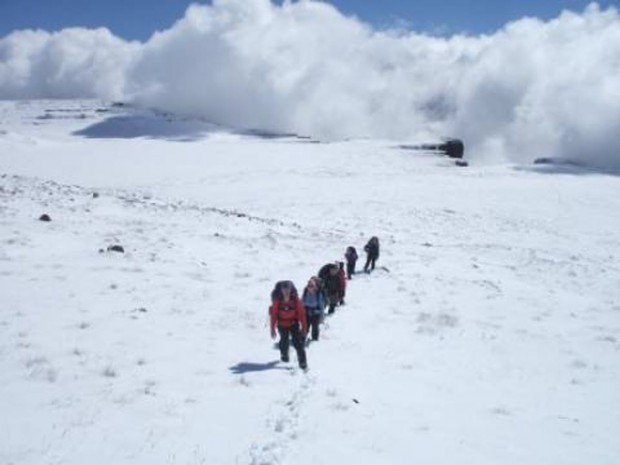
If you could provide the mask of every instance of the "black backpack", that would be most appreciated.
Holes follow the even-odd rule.
[[[324,282],[325,281],[329,278],[330,274],[330,270],[331,268],[337,266],[333,263],[329,263],[327,264],[326,264],[320,269],[318,273],[318,277]]]
[[[271,293],[271,298],[272,302],[282,299],[282,294],[281,289],[284,284],[288,284],[291,289],[291,298],[298,299],[298,293],[296,288],[292,282],[288,280],[283,281],[278,281],[275,286]]]
[[[349,246],[346,251],[345,256],[348,262],[349,261],[354,261],[356,260],[358,256],[355,247],[351,246]]]

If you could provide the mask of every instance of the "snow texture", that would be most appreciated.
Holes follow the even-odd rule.
[[[505,166],[457,168],[450,159],[400,149],[379,139],[318,144],[306,139],[237,133],[206,124],[128,108],[112,108],[93,101],[24,101],[0,103],[0,463],[16,465],[63,464],[385,464],[429,463],[615,465],[619,456],[620,255],[618,178],[572,166]],[[269,295],[275,280],[293,279],[299,289],[322,264],[340,258],[348,245],[362,246],[375,233],[382,239],[381,268],[370,275],[358,274],[349,282],[347,301],[323,327],[320,340],[308,347],[309,373],[280,362],[266,325]],[[122,245],[124,253],[107,250],[111,245]],[[52,221],[37,220],[45,212]]]

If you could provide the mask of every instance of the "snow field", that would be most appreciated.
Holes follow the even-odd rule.
[[[620,426],[617,359],[620,348],[620,288],[617,178],[585,171],[549,172],[550,168],[484,166],[456,169],[446,159],[394,149],[395,143],[371,140],[318,144],[292,138],[266,139],[206,128],[196,140],[185,140],[183,123],[171,129],[164,118],[148,116],[141,137],[96,136],[112,117],[134,118],[133,113],[97,114],[93,102],[28,102],[0,113],[0,290],[0,376],[0,462],[11,464],[143,464],[434,463],[520,464],[524,463],[613,464],[620,452],[616,437]],[[349,281],[347,303],[322,327],[321,340],[308,348],[309,374],[297,371],[293,349],[290,365],[281,364],[268,332],[267,309],[270,290],[278,279],[293,279],[299,290],[323,263],[339,258],[349,244],[360,250],[371,234],[381,237],[380,265],[388,268]],[[35,119],[46,110],[74,105],[88,117]],[[125,254],[104,251],[112,243],[124,246]],[[36,221],[43,212],[52,216],[50,224]],[[72,134],[86,129],[92,138]]]

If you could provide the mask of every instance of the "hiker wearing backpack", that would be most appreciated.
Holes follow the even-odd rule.
[[[324,309],[328,304],[328,300],[327,291],[325,285],[325,283],[329,276],[330,270],[334,265],[333,263],[327,263],[320,269],[317,275],[319,279],[318,281],[319,289],[324,299]]]
[[[304,342],[306,337],[307,329],[306,311],[301,301],[298,296],[297,290],[291,281],[282,281],[276,284],[276,287],[272,293],[272,304],[270,308],[270,325],[272,338],[276,338],[276,327],[280,336],[279,347],[281,354],[281,359],[284,363],[289,361],[289,335],[292,339],[292,343],[297,353],[299,367],[303,369],[307,369],[307,363]]]
[[[318,277],[312,277],[308,282],[303,292],[302,299],[306,312],[307,319],[311,332],[311,339],[316,342],[319,338],[319,326],[324,316],[325,299],[320,289],[320,281]]]
[[[355,272],[356,263],[358,259],[358,255],[354,246],[350,246],[346,248],[345,256],[347,268],[347,276],[349,280],[350,280]]]
[[[347,280],[344,268],[344,264],[343,262],[339,262],[338,276],[340,283],[340,292],[339,305],[343,305],[345,304],[344,299],[346,292],[346,280]]]
[[[339,266],[333,263],[324,265],[319,272],[319,276],[322,282],[322,287],[329,307],[328,314],[333,314],[336,306],[337,306],[341,299],[342,290],[341,281],[339,275]]]
[[[364,267],[364,271],[369,274],[369,266],[370,270],[374,270],[376,261],[379,257],[379,250],[380,250],[378,237],[373,236],[365,246],[364,249],[367,255],[366,263]]]

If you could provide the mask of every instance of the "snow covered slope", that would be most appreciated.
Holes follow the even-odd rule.
[[[367,140],[325,144],[300,138],[238,134],[204,123],[86,101],[1,102],[0,108],[0,464],[411,464],[616,464],[620,455],[620,367],[620,178],[574,168],[509,166],[456,168],[449,159],[396,149],[394,142]],[[275,280],[292,278],[299,288],[324,263],[341,257],[348,244],[360,249],[372,234],[382,239],[380,264],[390,269],[356,277],[349,283],[347,301],[324,326],[321,340],[308,348],[309,374],[281,363],[267,331],[267,300]],[[105,250],[114,243],[124,246],[125,254]],[[36,220],[45,212],[52,217],[49,223]]]

